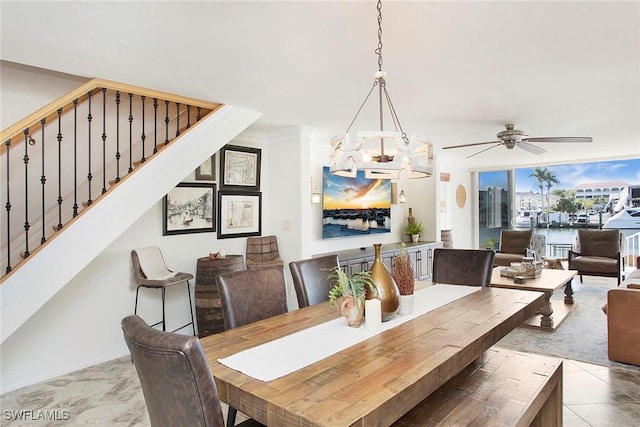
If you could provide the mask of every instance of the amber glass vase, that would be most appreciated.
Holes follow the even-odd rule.
[[[375,258],[370,270],[373,281],[377,289],[377,295],[371,289],[367,289],[366,299],[378,298],[381,302],[382,316],[382,321],[388,321],[397,313],[399,306],[399,290],[391,274],[385,265],[381,258],[381,251],[380,253],[381,244],[374,244]]]

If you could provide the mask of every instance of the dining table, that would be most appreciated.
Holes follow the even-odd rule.
[[[366,323],[357,328],[349,327],[327,301],[202,338],[201,342],[212,371],[221,400],[246,415],[268,426],[389,426],[471,363],[540,308],[544,300],[544,293],[521,290],[440,284],[416,285],[421,288],[415,292],[414,312],[383,323],[380,329],[367,328]]]

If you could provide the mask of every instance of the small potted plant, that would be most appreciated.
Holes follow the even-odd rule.
[[[411,236],[414,243],[418,243],[419,237],[422,232],[423,227],[421,222],[417,222],[413,221],[415,222],[408,222],[405,228],[405,233]]]
[[[400,246],[400,251],[398,255],[393,257],[392,262],[392,276],[398,287],[400,294],[400,307],[398,311],[399,314],[411,314],[413,310],[413,298],[415,282],[414,274],[410,259],[406,250],[406,246],[403,241]]]
[[[483,246],[486,250],[487,249],[495,250],[495,245],[499,242],[495,239],[493,238],[489,238],[484,242]]]
[[[349,326],[356,327],[360,326],[364,318],[364,304],[366,293],[366,288],[368,287],[374,290],[375,286],[372,276],[368,271],[359,272],[350,277],[347,274],[341,267],[335,266],[328,277],[336,281],[330,290],[328,295],[331,306],[338,306],[338,313],[345,317]]]

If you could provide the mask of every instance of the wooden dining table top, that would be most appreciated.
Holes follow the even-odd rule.
[[[267,426],[388,426],[398,419],[538,310],[543,302],[543,293],[517,290],[485,287],[477,291],[294,372],[268,382],[258,380],[221,364],[218,359],[335,319],[337,309],[324,302],[200,339],[210,364],[221,400]]]

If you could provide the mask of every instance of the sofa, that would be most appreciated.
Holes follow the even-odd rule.
[[[640,306],[640,255],[636,260],[637,269],[630,273],[618,288],[609,290],[607,294],[607,303],[603,308],[607,316],[608,342],[608,358],[613,361],[640,366],[640,318],[637,313]]]

